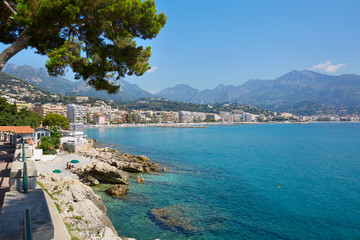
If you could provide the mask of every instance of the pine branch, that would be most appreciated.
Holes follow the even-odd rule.
[[[5,6],[7,9],[9,11],[14,15],[18,14],[17,13],[10,5],[7,1],[4,0],[2,1]]]

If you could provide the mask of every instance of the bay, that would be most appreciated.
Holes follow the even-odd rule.
[[[130,182],[130,190],[127,195],[120,199],[113,198],[105,193],[103,185],[94,189],[102,198],[108,209],[108,215],[120,235],[141,239],[360,239],[360,123],[315,123],[313,124],[273,124],[230,126],[210,126],[206,128],[104,128],[84,130],[87,135],[98,140],[105,145],[115,144],[113,147],[132,154],[144,154],[160,165],[167,167],[167,172],[156,175],[144,174],[145,184],[136,184],[134,180]],[[170,206],[181,211],[182,219],[193,228],[190,232],[180,228],[173,228],[156,221],[152,215],[151,210]]]

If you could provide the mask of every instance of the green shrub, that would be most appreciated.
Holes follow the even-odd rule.
[[[73,211],[74,211],[74,209],[72,205],[69,205],[68,212]]]

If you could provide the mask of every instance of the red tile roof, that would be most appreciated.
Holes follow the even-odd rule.
[[[44,127],[39,127],[34,129],[35,131],[38,130],[45,130],[51,132],[53,131]]]
[[[34,133],[35,131],[29,126],[0,126],[0,132],[12,132],[14,133],[21,134]]]

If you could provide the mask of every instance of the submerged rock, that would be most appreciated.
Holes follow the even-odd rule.
[[[117,184],[105,190],[109,193],[113,195],[117,195],[116,196],[127,194],[126,193],[130,188],[127,186],[126,185]]]
[[[187,233],[190,233],[198,230],[198,228],[194,225],[196,221],[196,219],[192,217],[186,205],[180,204],[176,204],[170,206],[157,209],[152,209],[150,212],[151,215],[156,221],[161,223],[165,225],[169,228],[174,231],[176,230]]]

